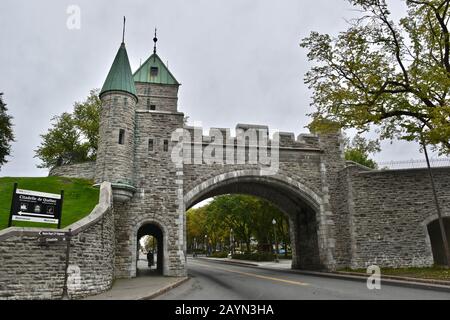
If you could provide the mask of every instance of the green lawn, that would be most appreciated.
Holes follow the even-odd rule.
[[[11,177],[0,177],[0,230],[7,227],[10,212],[13,187],[16,181],[18,184],[18,188],[44,192],[55,193],[59,194],[61,190],[64,190],[64,195],[61,226],[62,228],[73,223],[89,214],[98,202],[99,198],[99,190],[92,187],[93,182],[88,180],[59,177],[34,177],[30,178],[24,177],[17,178]],[[13,226],[28,227],[36,227],[57,228],[57,225],[49,224],[13,221]]]
[[[381,268],[381,276],[385,275],[405,277],[419,278],[426,279],[430,279],[445,280],[450,281],[450,269],[446,269],[445,267],[441,266],[432,266],[434,267],[414,268]],[[342,271],[349,272],[366,273],[366,269],[356,269],[358,270],[345,269],[341,270]]]

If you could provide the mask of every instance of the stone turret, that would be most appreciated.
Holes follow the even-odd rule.
[[[135,190],[134,177],[134,158],[135,112],[138,99],[125,44],[122,42],[100,93],[100,98],[102,103],[100,117],[98,150],[96,166],[96,183],[100,183],[104,181],[108,181],[112,183],[114,198],[116,201],[123,202],[129,200],[132,196]]]

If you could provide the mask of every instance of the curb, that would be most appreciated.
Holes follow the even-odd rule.
[[[150,300],[171,290],[181,285],[191,279],[189,277],[185,277],[176,282],[166,286],[149,295],[136,299],[138,300]]]
[[[444,280],[433,279],[421,278],[406,277],[400,276],[386,275],[382,275],[382,278],[390,280],[395,280],[408,281],[422,283],[437,285],[449,286],[450,288],[450,281]],[[337,273],[336,274],[348,275],[364,277],[368,277],[371,275],[361,273],[351,272],[341,271],[337,271],[333,273]]]
[[[332,278],[336,279],[362,282],[366,282],[369,275],[357,273],[340,271],[336,272],[326,272],[310,271],[294,269],[278,269],[267,267],[257,265],[257,264],[241,262],[229,261],[214,260],[206,258],[196,258],[198,259],[210,261],[218,263],[240,265],[246,267],[254,267],[265,270],[280,272],[288,272],[306,275]],[[402,277],[383,275],[381,277],[381,283],[389,285],[404,287],[423,289],[446,292],[450,292],[450,282],[448,281],[429,279],[418,278]]]
[[[426,279],[405,278],[397,277],[402,279],[393,279],[388,276],[381,275],[381,284],[385,284],[395,286],[413,288],[431,290],[445,292],[450,292],[450,285],[438,284],[431,282],[426,282]],[[313,276],[333,278],[335,279],[346,280],[361,282],[366,282],[369,276],[370,275],[360,274],[356,275],[352,274],[345,274],[337,272],[319,272],[299,270],[291,269],[285,270],[289,272]],[[260,267],[261,269],[270,270],[278,270],[275,269]]]

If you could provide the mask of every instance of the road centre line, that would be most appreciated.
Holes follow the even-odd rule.
[[[304,282],[288,280],[279,278],[265,276],[252,273],[242,272],[219,267],[217,267],[199,263],[188,263],[189,266],[189,264],[201,266],[226,271],[231,273],[235,273],[258,278],[280,282],[282,282],[290,284],[304,286],[308,286],[309,284]]]

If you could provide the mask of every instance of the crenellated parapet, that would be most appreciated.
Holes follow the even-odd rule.
[[[244,145],[248,147],[256,146],[258,147],[266,145],[267,147],[276,146],[280,148],[316,150],[320,149],[319,140],[319,136],[311,133],[305,133],[299,134],[296,139],[294,132],[281,132],[270,130],[268,126],[263,125],[245,124],[237,124],[235,128],[235,134],[232,136],[230,128],[222,128],[210,127],[208,135],[203,135],[203,127],[187,126],[184,127],[186,133],[184,143],[199,144],[200,142],[204,145],[211,144],[220,144],[220,141],[225,146],[240,146]]]

